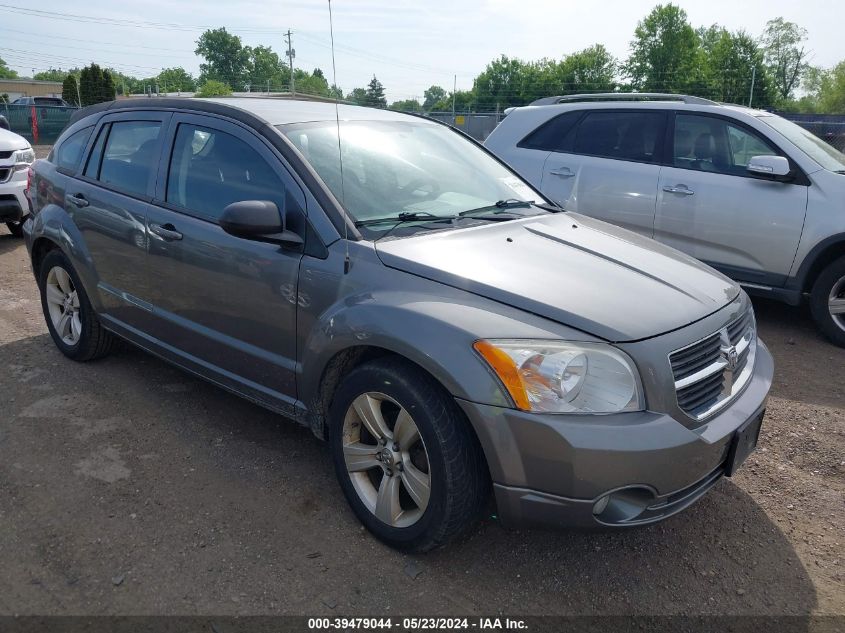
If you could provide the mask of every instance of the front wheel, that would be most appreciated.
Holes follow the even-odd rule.
[[[393,547],[406,551],[423,552],[444,544],[468,530],[480,516],[489,494],[490,482],[479,444],[468,422],[452,398],[430,375],[403,359],[388,357],[360,366],[351,372],[338,389],[330,410],[330,442],[336,473],[345,496],[360,521],[378,538]]]
[[[827,337],[834,343],[839,346],[845,347],[845,256],[828,265],[819,276],[813,286],[810,297],[810,303],[813,316],[818,326]]]
[[[7,221],[6,225],[11,234],[16,237],[23,237],[23,221]]]

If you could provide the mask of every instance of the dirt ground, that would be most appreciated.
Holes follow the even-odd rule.
[[[381,545],[362,529],[347,507],[334,478],[327,449],[305,429],[190,376],[137,350],[125,349],[97,363],[77,364],[61,356],[48,336],[23,242],[1,228],[0,238],[0,614],[361,614],[845,614],[845,350],[833,347],[816,333],[805,310],[756,301],[760,333],[776,357],[776,377],[759,447],[735,478],[722,481],[693,508],[659,525],[620,533],[506,531],[491,517],[464,541],[422,557],[405,556]]]

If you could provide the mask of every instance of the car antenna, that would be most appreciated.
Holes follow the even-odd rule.
[[[348,232],[348,219],[345,204],[345,194],[343,164],[341,142],[341,133],[339,117],[339,98],[337,93],[338,87],[336,75],[335,52],[334,48],[333,27],[331,0],[328,0],[329,15],[330,23],[330,36],[331,46],[334,99],[336,122],[341,188],[341,201],[344,211],[344,237],[345,247],[344,274],[348,274],[350,269],[350,262]]]

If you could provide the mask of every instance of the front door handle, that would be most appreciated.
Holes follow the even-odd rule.
[[[550,170],[549,174],[564,178],[573,177],[575,175],[569,167],[560,167]]]
[[[178,232],[173,225],[169,223],[162,225],[151,223],[149,226],[150,231],[156,235],[168,241],[177,241],[182,239],[183,237],[182,233]]]
[[[695,193],[685,185],[677,185],[675,186],[667,186],[663,187],[663,191],[669,193],[684,195],[689,196]]]
[[[66,197],[71,203],[77,207],[81,208],[89,206],[89,201],[81,194],[70,194]]]

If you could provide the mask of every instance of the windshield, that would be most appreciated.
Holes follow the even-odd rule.
[[[341,121],[341,138],[343,178],[342,187],[336,121],[328,121],[278,126],[310,163],[338,200],[342,202],[356,223],[370,223],[381,218],[397,218],[401,214],[417,214],[430,220],[493,205],[501,201],[545,201],[542,196],[485,152],[453,131],[439,124],[415,121]],[[376,230],[388,230],[391,224],[371,226]]]
[[[825,169],[832,171],[840,171],[845,170],[845,155],[826,142],[800,126],[779,116],[762,116],[758,118],[780,133]]]

